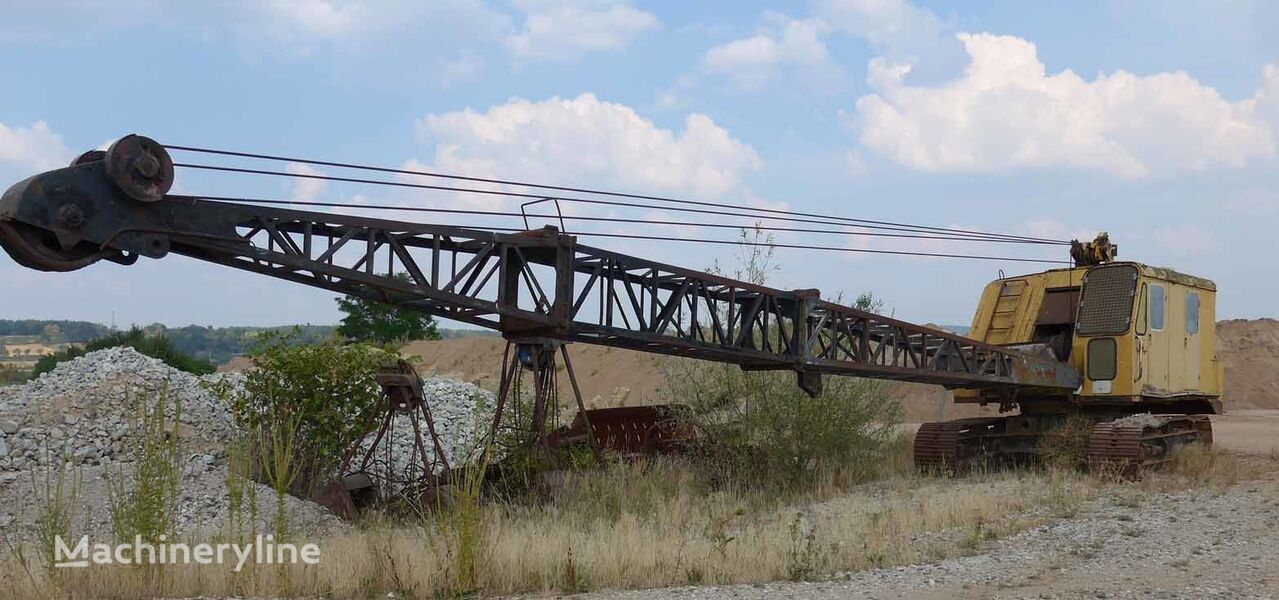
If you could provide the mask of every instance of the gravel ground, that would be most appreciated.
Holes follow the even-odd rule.
[[[609,600],[664,598],[711,599],[828,598],[1279,598],[1279,486],[1273,475],[1262,481],[1241,484],[1220,493],[1204,490],[1146,496],[1138,506],[1109,495],[1089,504],[1074,518],[1039,527],[984,546],[977,555],[932,563],[846,574],[821,582],[692,587],[591,593],[582,597]]]

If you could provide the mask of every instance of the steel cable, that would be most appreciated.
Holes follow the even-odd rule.
[[[1070,261],[1032,258],[934,252],[856,248],[845,247],[742,240],[727,240],[681,237],[674,237],[586,231],[573,231],[572,236],[622,239],[645,240],[691,243],[793,249],[922,257],[1053,264],[1069,264]],[[195,200],[208,200],[252,205],[256,203],[287,204],[309,204],[300,202],[260,200],[240,198],[193,196],[174,196]],[[517,232],[526,231],[521,228],[459,225],[459,227],[490,231]],[[364,205],[350,205],[356,208],[369,208]],[[317,205],[333,204],[335,203],[313,203]],[[405,210],[401,208],[391,208],[390,210]]]
[[[906,228],[912,231],[928,231],[940,233],[969,235],[982,238],[995,238],[1039,243],[1068,245],[1070,241],[1024,236],[873,220],[710,202],[564,186],[547,185],[511,180],[467,176],[424,171],[289,157],[257,153],[239,152],[180,145],[165,145],[171,150],[350,169],[502,185],[654,201],[683,205],[733,209],[791,217],[823,218],[826,224],[835,221],[851,224]],[[375,184],[394,185],[398,182],[344,178],[334,178],[330,176],[251,170],[238,170],[232,167],[221,167],[221,169],[296,177],[307,177]],[[499,191],[402,184],[408,187],[423,187],[427,189],[449,189],[460,192],[485,193],[534,198],[549,198],[543,195],[504,193]],[[688,209],[626,203],[621,205],[642,208],[679,211]],[[565,197],[548,197],[570,202],[581,202],[587,199]],[[177,164],[193,168],[219,168],[206,165]]]
[[[693,223],[681,221],[576,215],[545,214],[467,209],[454,209],[427,207],[316,201],[287,200],[212,196],[197,196],[175,195],[180,198],[273,205],[308,206],[331,208],[342,208],[483,216],[574,220],[581,221],[716,228],[743,229],[792,233],[805,233],[949,241],[974,241],[969,238],[952,236],[820,229],[779,227],[753,224]],[[1026,243],[1013,240],[980,240],[990,243]]]
[[[724,211],[704,209],[674,208],[640,205],[619,201],[547,196],[536,194],[496,190],[482,190],[469,188],[314,174],[296,173],[238,167],[184,163],[175,163],[176,167],[225,172],[376,185],[405,188],[445,191],[537,200],[551,200],[598,205],[629,207],[734,217],[739,218],[762,218],[783,221],[808,223],[912,233],[932,233],[943,234],[953,231],[947,239],[958,241],[1017,243],[1035,245],[1069,245],[1069,242],[1033,238],[1019,239],[1014,237],[974,235],[962,230],[895,224],[890,225],[854,224],[828,220],[797,217],[746,215]],[[707,224],[699,223],[691,225],[703,226]],[[751,228],[748,224],[737,226]]]

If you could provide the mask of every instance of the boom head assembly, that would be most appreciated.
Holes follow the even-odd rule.
[[[114,247],[106,247],[102,235],[112,235],[103,229],[111,221],[100,217],[122,210],[129,213],[131,203],[139,205],[159,202],[168,192],[174,183],[174,163],[164,147],[152,139],[136,135],[129,135],[117,141],[106,151],[89,151],[76,158],[68,168],[31,178],[13,185],[0,199],[0,244],[18,264],[37,270],[56,272],[74,271],[104,259],[123,264],[133,264],[140,253],[159,258],[168,252],[166,238],[139,231],[118,230]]]

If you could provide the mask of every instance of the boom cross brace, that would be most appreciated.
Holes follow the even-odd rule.
[[[575,237],[551,227],[514,233],[277,208],[170,194],[175,166],[162,145],[148,138],[130,134],[104,152],[85,153],[69,167],[46,172],[13,185],[0,199],[0,243],[18,264],[44,271],[73,271],[104,259],[128,266],[142,256],[159,259],[170,253],[409,308],[499,331],[508,338],[544,337],[731,363],[749,370],[794,370],[800,386],[813,395],[820,392],[823,373],[938,384],[949,387],[982,388],[1012,400],[1022,390],[1068,394],[1079,386],[1080,373],[1063,363],[821,300],[818,290],[780,290],[579,244]]]

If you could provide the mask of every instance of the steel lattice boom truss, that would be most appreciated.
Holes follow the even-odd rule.
[[[142,201],[123,192],[109,170],[111,161],[95,161],[39,175],[12,187],[0,201],[0,239],[19,262],[37,268],[66,271],[103,258],[128,264],[140,255],[158,258],[173,253],[329,290],[403,306],[500,331],[509,338],[537,336],[732,363],[754,370],[783,369],[799,372],[801,386],[815,392],[823,373],[893,379],[990,390],[1011,397],[1023,389],[1068,393],[1079,385],[1079,373],[1061,363],[821,300],[817,290],[779,290],[579,244],[574,237],[551,228],[508,234],[474,229],[275,208],[165,194]],[[55,251],[32,252],[43,243]]]

